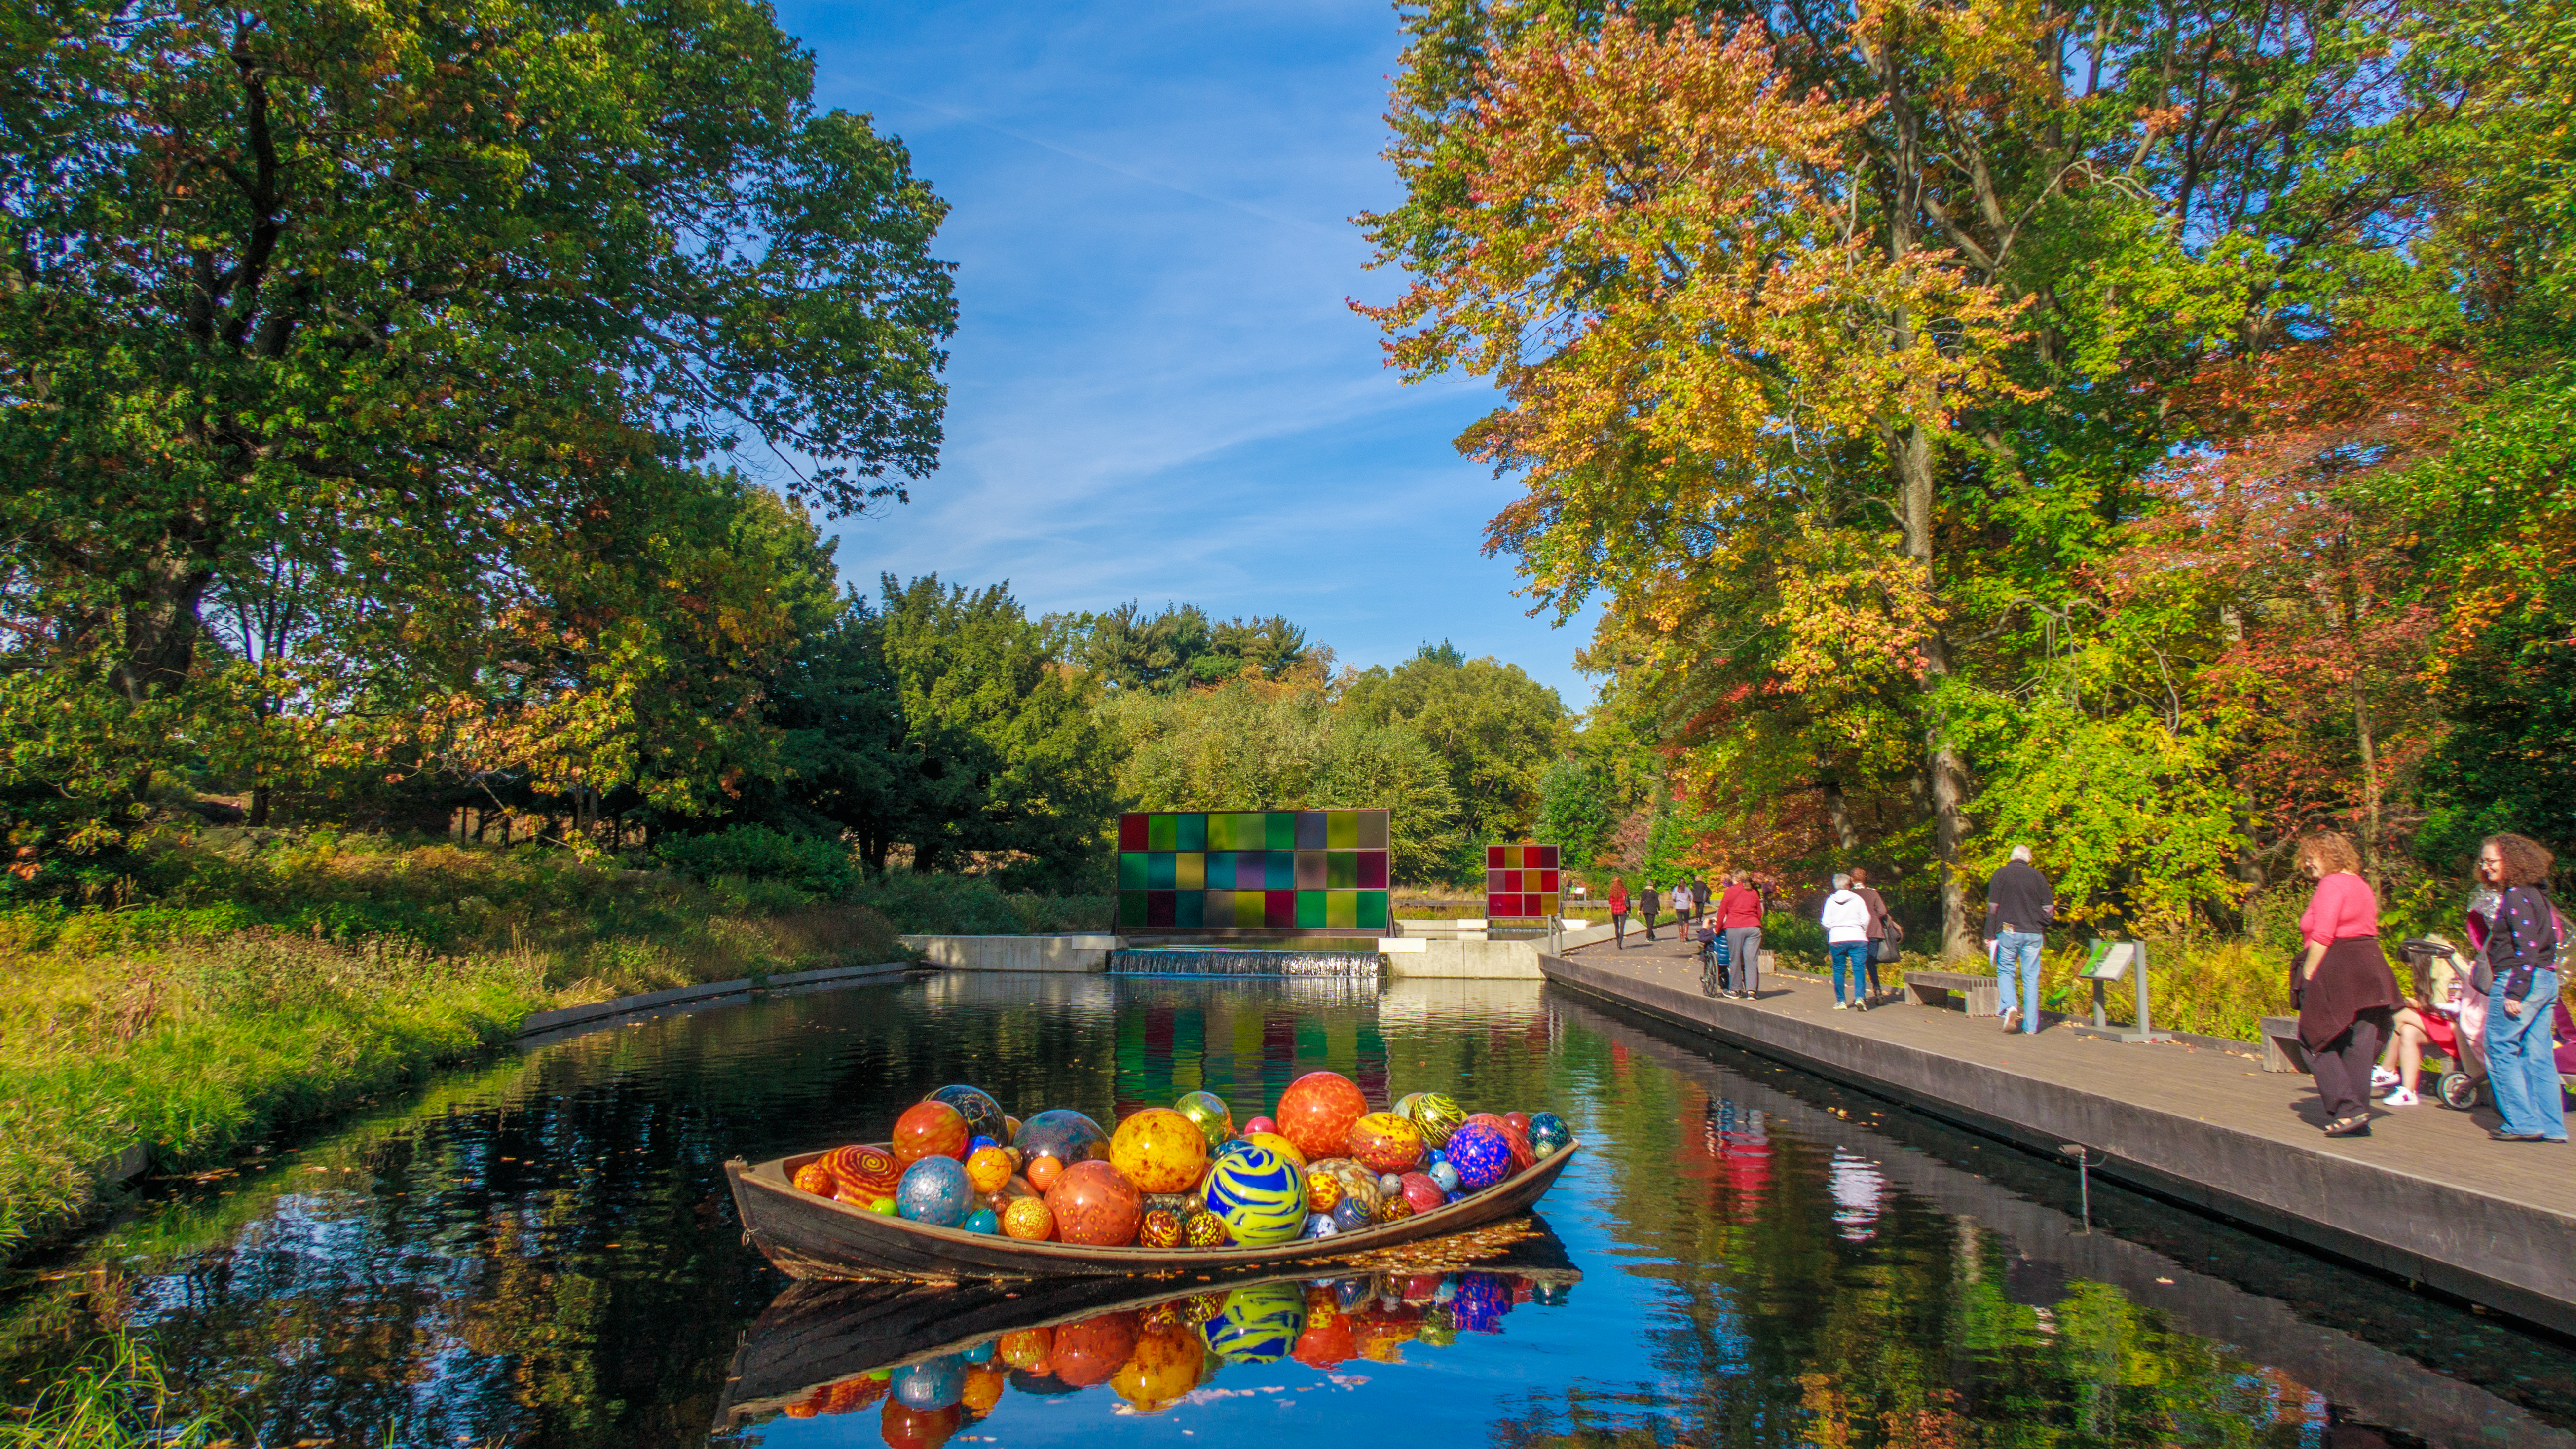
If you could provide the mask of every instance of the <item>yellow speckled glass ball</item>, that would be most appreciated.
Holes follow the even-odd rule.
[[[1347,1137],[1347,1149],[1351,1158],[1381,1174],[1399,1174],[1413,1169],[1423,1161],[1426,1149],[1424,1138],[1414,1122],[1390,1112],[1365,1114],[1353,1124]]]
[[[1185,1225],[1186,1242],[1192,1247],[1209,1248],[1226,1245],[1229,1235],[1225,1225],[1214,1213],[1203,1211],[1192,1215]]]
[[[1110,1164],[1144,1193],[1171,1193],[1184,1191],[1197,1183],[1207,1164],[1207,1141],[1199,1125],[1174,1110],[1157,1108],[1137,1112],[1120,1123],[1110,1142]]]
[[[1310,1212],[1323,1213],[1330,1212],[1340,1199],[1341,1189],[1338,1180],[1326,1174],[1309,1173],[1306,1178],[1307,1198]]]
[[[1001,1225],[1004,1233],[1012,1239],[1024,1241],[1046,1241],[1054,1236],[1053,1214],[1043,1199],[1035,1196],[1012,1199],[1001,1215]]]
[[[1015,1168],[1008,1154],[998,1147],[985,1147],[971,1152],[966,1162],[968,1177],[978,1192],[988,1194],[999,1191],[1011,1180]]]

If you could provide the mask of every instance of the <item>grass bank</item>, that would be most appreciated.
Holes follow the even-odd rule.
[[[157,1361],[138,1343],[121,1333],[96,1343],[24,1408],[0,1409],[0,1449],[212,1449],[232,1442],[215,1416],[186,1414],[177,1407]]]
[[[898,932],[1077,930],[1108,914],[1105,898],[1017,898],[972,878],[798,879],[720,873],[704,878],[649,862],[585,861],[566,851],[311,833],[213,831],[163,841],[81,904],[24,900],[0,909],[0,1259],[76,1225],[103,1204],[107,1163],[138,1143],[164,1173],[207,1167],[259,1138],[413,1085],[429,1070],[506,1044],[528,1013],[668,987],[905,957]]]

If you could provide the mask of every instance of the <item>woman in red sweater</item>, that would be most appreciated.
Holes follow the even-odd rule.
[[[1624,933],[1629,907],[1629,899],[1623,878],[1613,877],[1608,897],[1608,903],[1614,928],[1614,949],[1624,949]]]
[[[2299,1033],[2329,1119],[2324,1131],[2329,1136],[2370,1135],[2368,1096],[2371,1069],[2403,998],[2379,940],[2376,897],[2359,874],[2359,854],[2348,837],[2329,832],[2308,837],[2298,849],[2299,868],[2318,884],[2300,921],[2304,949],[2292,968],[2293,999],[2298,1003]]]

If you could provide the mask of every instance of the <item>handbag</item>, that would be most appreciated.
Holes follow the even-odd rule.
[[[1870,960],[1880,964],[1893,964],[1900,960],[1902,953],[1901,948],[1895,938],[1883,936],[1870,943]]]

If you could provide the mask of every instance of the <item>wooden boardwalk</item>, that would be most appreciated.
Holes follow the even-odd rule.
[[[2492,1108],[2464,1114],[2433,1104],[2376,1113],[2372,1137],[2329,1139],[2311,1078],[2264,1072],[2258,1056],[2187,1044],[2133,1045],[2056,1026],[2029,1037],[1955,1010],[1891,1003],[1866,1012],[1832,1010],[1831,984],[1784,973],[1766,975],[1762,999],[1749,1003],[1704,997],[1690,953],[1667,933],[1659,946],[1597,944],[1541,960],[1551,982],[1697,1029],[1725,1041],[2047,1153],[2072,1142],[2109,1156],[2103,1175],[2560,1331],[2576,1334],[2576,1145],[2491,1142]]]

